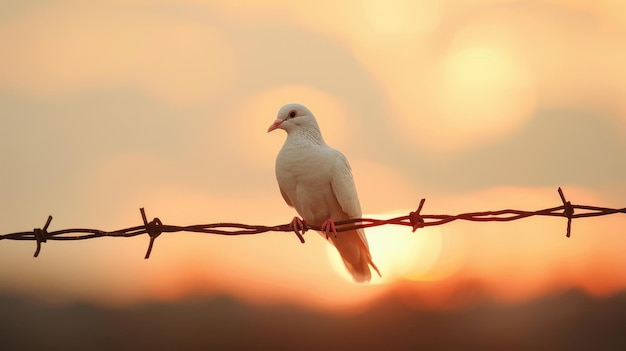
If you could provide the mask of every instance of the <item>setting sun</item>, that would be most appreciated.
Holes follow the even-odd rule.
[[[416,281],[432,279],[439,259],[442,246],[442,238],[438,228],[423,228],[414,233],[408,227],[387,225],[365,229],[374,263],[379,267],[382,277],[373,274],[371,284],[388,284],[403,280],[412,280]],[[336,250],[329,243],[328,248],[329,260],[337,273],[347,280],[351,280]],[[390,218],[402,215],[397,213],[390,213],[383,215],[366,216],[367,218],[382,219]]]

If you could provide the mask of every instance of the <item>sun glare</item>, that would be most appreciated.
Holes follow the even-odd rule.
[[[528,78],[529,74],[519,62],[503,50],[487,46],[472,46],[459,49],[452,53],[443,61],[441,85],[437,95],[439,100],[438,107],[442,123],[447,124],[449,128],[456,128],[469,132],[472,136],[497,134],[514,128],[522,122],[529,114],[529,110],[533,108],[529,95],[530,82]]]
[[[439,151],[453,151],[473,145],[479,145],[502,139],[519,129],[530,119],[537,103],[537,85],[535,73],[520,49],[523,35],[498,19],[494,19],[482,24],[469,24],[457,30],[448,42],[448,46],[429,61],[423,58],[423,64],[432,65],[434,69],[426,71],[403,69],[396,84],[391,89],[406,86],[390,95],[394,105],[395,120],[404,126],[397,129],[413,142]],[[420,57],[428,57],[427,52]]]

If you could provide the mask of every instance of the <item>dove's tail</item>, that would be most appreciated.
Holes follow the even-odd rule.
[[[367,241],[362,229],[338,232],[336,237],[329,238],[339,252],[346,267],[353,277],[356,282],[362,283],[369,282],[371,278],[370,266],[381,276],[380,272],[372,260]]]

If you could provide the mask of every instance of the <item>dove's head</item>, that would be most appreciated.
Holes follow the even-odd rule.
[[[268,133],[276,129],[284,129],[289,135],[292,131],[301,130],[315,130],[319,131],[319,128],[315,118],[311,112],[304,106],[299,104],[292,103],[283,106],[278,112],[277,118],[268,129]]]

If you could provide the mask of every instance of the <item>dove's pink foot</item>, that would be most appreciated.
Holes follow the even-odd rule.
[[[337,237],[337,233],[335,224],[334,219],[330,218],[323,222],[321,226],[321,231],[325,233],[327,239],[329,238],[329,234],[331,233],[336,237]]]
[[[305,233],[306,229],[304,221],[297,217],[294,217],[291,222],[290,225],[291,228],[298,237],[302,243],[305,243],[304,239],[302,235]]]

